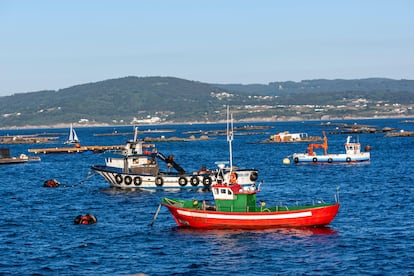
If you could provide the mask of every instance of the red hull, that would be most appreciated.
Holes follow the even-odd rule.
[[[328,225],[335,217],[339,209],[339,204],[289,211],[267,212],[225,212],[207,211],[179,208],[166,204],[162,204],[168,208],[179,226],[184,226],[196,228],[234,228],[251,229],[277,227],[298,227],[321,226]]]

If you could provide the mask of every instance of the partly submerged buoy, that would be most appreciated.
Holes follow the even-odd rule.
[[[75,224],[93,224],[97,223],[97,219],[94,215],[87,213],[89,214],[83,215],[79,215],[75,218],[74,223]]]
[[[57,180],[53,179],[49,179],[51,180],[46,180],[43,185],[45,187],[58,187],[60,184]]]
[[[371,146],[370,145],[366,145],[365,147],[365,151],[371,151]]]
[[[283,164],[287,165],[291,163],[289,162],[291,162],[289,158],[284,158],[283,160]]]

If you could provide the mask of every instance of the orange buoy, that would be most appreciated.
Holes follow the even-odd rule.
[[[52,187],[54,188],[59,186],[60,184],[57,180],[53,179],[49,179],[51,180],[46,180],[43,184],[44,187]]]
[[[97,223],[97,218],[93,215],[88,213],[84,215],[79,215],[75,218],[74,223],[75,224],[93,224]]]

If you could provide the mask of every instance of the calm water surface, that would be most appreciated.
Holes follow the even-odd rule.
[[[90,172],[89,167],[94,164],[103,164],[103,155],[90,153],[40,155],[43,161],[17,165],[1,166],[0,205],[0,275],[129,275],[139,273],[151,275],[252,275],[333,274],[414,275],[414,160],[414,138],[385,138],[383,133],[358,135],[363,147],[368,144],[372,147],[370,164],[356,165],[282,165],[282,159],[292,153],[305,151],[307,144],[249,144],[281,131],[306,132],[310,135],[321,135],[321,131],[330,129],[311,122],[292,123],[270,123],[274,128],[261,135],[236,136],[233,145],[234,165],[257,168],[264,183],[258,197],[270,205],[282,203],[304,203],[316,200],[333,201],[336,190],[340,191],[341,207],[337,217],[329,227],[321,229],[273,229],[257,231],[233,230],[197,230],[177,228],[167,209],[162,209],[154,225],[149,226],[161,198],[165,196],[184,198],[210,198],[210,194],[202,191],[148,191],[111,189],[104,179],[96,175],[83,182]],[[228,159],[228,146],[225,136],[216,136],[214,140],[190,142],[158,143],[159,152],[175,155],[177,161],[188,171],[196,170],[203,164],[214,169],[214,162]],[[122,136],[97,137],[92,134],[113,132],[114,128],[81,128],[76,130],[84,145],[107,145],[122,144],[130,137]],[[61,146],[66,137],[66,129],[55,130],[1,130],[0,135],[21,133],[58,132],[60,138],[55,144],[39,145],[2,145],[11,149],[12,155],[27,153],[27,148]],[[174,133],[153,134],[144,136],[188,136],[184,131],[204,129],[225,129],[225,124],[211,125],[180,125],[151,127],[161,129],[175,129]],[[399,120],[369,120],[357,122],[381,127],[385,126],[414,131],[414,124],[401,124]],[[328,135],[330,153],[342,152],[347,135]],[[96,225],[73,225],[74,217],[88,212],[93,213],[99,219]],[[41,187],[44,181],[53,177],[65,185],[55,189]],[[117,127],[118,132],[132,131],[132,127]]]

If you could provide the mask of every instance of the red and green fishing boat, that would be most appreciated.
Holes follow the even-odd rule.
[[[332,204],[320,203],[301,206],[293,206],[289,207],[285,205],[281,206],[268,207],[262,202],[258,206],[256,203],[256,195],[258,191],[254,186],[248,187],[244,187],[236,183],[234,184],[216,184],[211,187],[215,203],[210,205],[206,201],[163,198],[160,205],[167,207],[174,218],[178,226],[182,226],[196,228],[230,228],[249,229],[279,227],[316,227],[328,225],[336,216],[340,206],[338,197],[335,196],[337,202]]]

